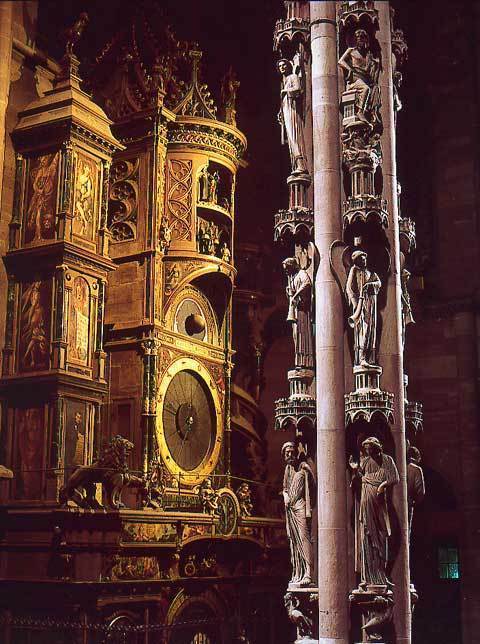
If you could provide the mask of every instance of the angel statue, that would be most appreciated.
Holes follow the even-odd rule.
[[[360,588],[366,588],[370,585],[377,586],[390,586],[391,584],[386,575],[388,547],[388,540],[392,533],[390,511],[387,499],[387,490],[399,482],[399,474],[394,460],[388,455],[384,453],[382,443],[375,437],[370,437],[362,441],[360,463],[350,456],[349,463],[352,473],[352,487],[357,488],[356,501],[356,525],[355,529],[356,557],[356,569],[360,574]]]
[[[285,135],[289,149],[293,174],[308,173],[306,151],[304,137],[304,127],[305,111],[304,107],[305,95],[303,80],[301,74],[301,66],[286,59],[280,59],[277,64],[278,70],[282,76],[281,99],[281,107],[278,115],[278,119],[282,129],[282,144],[285,144]]]

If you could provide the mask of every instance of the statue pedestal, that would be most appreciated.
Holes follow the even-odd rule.
[[[296,369],[288,371],[288,379],[290,387],[290,398],[293,399],[297,398],[302,399],[308,399],[313,398],[312,385],[314,377],[314,371],[311,369],[304,368],[302,369]]]
[[[318,644],[318,640],[312,638],[313,634],[317,629],[317,617],[318,587],[293,588],[289,585],[288,591],[284,598],[285,604],[290,621],[297,627],[297,638],[293,644]]]
[[[289,208],[292,209],[302,207],[308,207],[307,191],[311,183],[311,178],[308,172],[294,172],[287,179],[287,183],[289,190]]]
[[[371,365],[369,366],[355,366],[353,370],[355,381],[355,390],[349,394],[345,394],[345,406],[346,422],[353,422],[359,417],[369,421],[375,412],[381,413],[389,423],[393,418],[393,403],[394,397],[392,393],[384,391],[380,388],[380,377],[383,369],[379,366]]]
[[[367,642],[374,642],[377,644],[385,644],[384,631],[389,627],[393,617],[393,605],[394,607],[393,592],[385,585],[369,585],[364,588],[359,588],[353,591],[349,597],[352,608],[356,608],[361,614],[362,628],[362,640],[360,644]]]

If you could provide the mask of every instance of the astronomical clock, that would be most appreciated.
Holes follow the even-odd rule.
[[[137,627],[153,623],[162,642],[232,642],[243,636],[248,616],[269,614],[286,558],[283,520],[262,516],[259,489],[256,508],[249,487],[254,481],[238,480],[232,470],[231,373],[233,364],[231,299],[236,273],[233,261],[236,173],[244,163],[246,138],[236,125],[236,95],[239,84],[232,70],[226,71],[216,102],[202,78],[202,53],[197,44],[178,41],[162,16],[140,10],[130,25],[104,46],[82,80],[73,47],[88,23],[84,13],[66,34],[69,39],[54,86],[23,110],[12,137],[17,155],[9,250],[4,258],[8,279],[2,380],[2,458],[15,477],[8,484],[8,507],[0,536],[0,576],[6,580],[0,596],[0,614],[5,605],[11,629],[28,630],[32,615],[73,621],[84,642],[117,641],[119,627],[126,641],[154,641],[152,634]],[[211,626],[176,630],[195,618]],[[256,579],[240,597],[243,580],[250,576]],[[274,620],[265,618],[263,627],[271,634]],[[30,583],[26,598],[21,581]]]

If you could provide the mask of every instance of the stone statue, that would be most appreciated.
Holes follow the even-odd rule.
[[[298,261],[294,256],[283,261],[283,267],[287,277],[287,287],[286,292],[289,304],[287,320],[292,323],[293,338],[295,347],[295,367],[299,369],[304,368],[312,368],[314,364],[314,355],[312,313],[312,280],[307,270],[300,268]]]
[[[369,367],[375,364],[376,355],[377,325],[377,296],[381,286],[381,282],[377,274],[367,269],[367,253],[358,250],[353,252],[352,257],[353,264],[350,269],[346,285],[346,292],[352,312],[348,320],[349,325],[354,331],[355,366]]]
[[[401,296],[402,330],[402,348],[405,349],[406,332],[406,328],[408,324],[414,323],[414,321],[408,289],[408,284],[411,274],[407,269],[403,269],[401,273]]]
[[[355,46],[348,48],[340,59],[338,64],[345,71],[346,91],[355,91],[356,113],[358,120],[367,124],[373,129],[376,124],[380,122],[380,91],[378,83],[381,66],[380,60],[374,57],[370,47],[369,37],[365,29],[356,29],[355,34]]]
[[[281,99],[281,108],[279,112],[278,117],[282,130],[282,144],[285,144],[285,134],[289,149],[291,161],[292,173],[307,173],[307,158],[304,137],[304,90],[300,75],[294,71],[292,62],[282,58],[277,64],[278,70],[282,76]]]
[[[204,513],[212,516],[218,514],[219,510],[218,501],[219,496],[217,492],[213,487],[211,479],[207,478],[198,488],[198,494],[202,507]]]
[[[311,531],[311,518],[312,514],[311,495],[315,486],[315,476],[311,467],[306,461],[302,461],[296,470],[296,448],[294,442],[286,442],[282,448],[282,455],[285,461],[285,468],[283,484],[283,494],[286,516],[286,528],[290,546],[292,569],[292,575],[289,585],[289,589],[309,586],[313,585],[313,551]]]
[[[420,467],[421,457],[420,451],[415,446],[409,446],[407,450],[407,493],[409,517],[409,535],[411,534],[411,530],[414,510],[415,506],[423,500],[425,495],[425,486],[423,472],[422,468]]]
[[[370,437],[362,442],[360,460],[358,464],[351,455],[348,463],[353,471],[352,486],[360,485],[360,494],[356,496],[356,525],[355,532],[356,554],[356,569],[360,574],[361,579],[360,588],[368,590],[368,586],[387,586],[391,585],[386,575],[388,539],[391,535],[391,527],[387,497],[387,490],[399,482],[399,474],[394,461],[389,455],[384,454],[381,442],[375,437]]]
[[[242,482],[236,492],[240,507],[240,512],[242,516],[251,516],[253,509],[253,505],[251,497],[251,490],[249,484],[246,482]]]

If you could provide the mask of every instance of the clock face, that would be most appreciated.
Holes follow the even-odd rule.
[[[160,412],[157,416],[157,426],[156,437],[162,460],[167,469],[179,486],[194,487],[211,474],[217,465],[223,443],[223,414],[220,393],[208,367],[194,358],[185,356],[177,359],[168,367],[158,387],[158,403]]]

